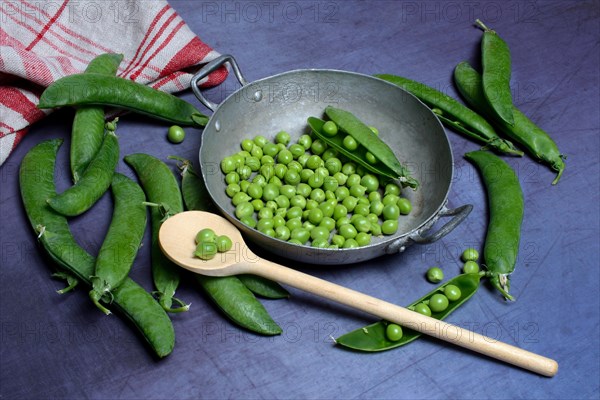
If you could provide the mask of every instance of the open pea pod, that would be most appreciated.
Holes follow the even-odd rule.
[[[378,154],[373,153],[377,159],[376,163],[372,164],[366,161],[366,154],[369,150],[363,146],[358,146],[357,150],[351,151],[347,150],[343,145],[343,135],[336,135],[332,137],[327,136],[322,133],[322,128],[325,122],[324,120],[314,117],[308,117],[307,122],[316,137],[345,156],[350,160],[362,166],[367,170],[376,174],[387,177],[391,179],[399,179],[402,184],[416,189],[419,184],[417,180],[411,177],[407,169],[401,166],[402,170],[400,175],[382,162]]]
[[[382,320],[347,333],[335,339],[336,344],[348,348],[368,352],[375,352],[393,349],[409,343],[419,338],[422,334],[409,328],[403,327],[403,334],[401,339],[397,341],[392,341],[387,338],[386,333],[387,321]],[[439,320],[443,320],[470,298],[472,297],[479,287],[480,279],[483,274],[477,273],[471,273],[457,276],[411,304],[407,308],[411,309],[418,304],[424,302],[428,301],[431,296],[442,291],[447,285],[455,285],[461,290],[461,296],[458,300],[450,302],[448,307],[443,312],[432,312],[431,316]]]

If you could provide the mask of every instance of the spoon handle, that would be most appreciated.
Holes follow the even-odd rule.
[[[249,273],[258,275],[351,307],[419,332],[474,351],[539,374],[544,376],[551,377],[557,373],[558,365],[555,360],[539,355],[443,321],[432,318],[362,293],[280,265],[261,258],[260,262],[247,265],[250,269]]]

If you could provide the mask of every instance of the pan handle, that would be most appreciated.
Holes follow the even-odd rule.
[[[468,204],[452,209],[443,208],[438,215],[438,217],[452,216],[453,218],[444,225],[436,232],[430,235],[422,236],[420,232],[415,233],[407,238],[400,239],[390,244],[386,249],[386,254],[392,254],[404,251],[409,240],[419,244],[427,244],[432,243],[444,237],[457,227],[469,214],[472,210],[473,206]]]
[[[244,86],[248,83],[244,77],[237,63],[232,55],[224,54],[209,62],[192,77],[190,84],[191,88],[195,95],[202,104],[214,112],[218,106],[218,104],[212,102],[205,98],[202,94],[199,87],[199,82],[208,75],[227,63],[231,66],[235,76],[241,85]]]

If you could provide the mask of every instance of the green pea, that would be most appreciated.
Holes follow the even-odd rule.
[[[245,164],[250,168],[252,172],[254,172],[258,171],[261,165],[260,160],[256,157],[252,156],[245,158]]]
[[[311,143],[311,148],[310,148],[312,153],[317,155],[321,155],[325,152],[328,147],[324,142],[318,139],[314,140],[312,144]]]
[[[284,177],[284,182],[290,185],[296,185],[301,182],[301,177],[299,173],[295,170],[289,169],[289,167]]]
[[[426,304],[422,302],[417,304],[414,307],[414,311],[420,314],[427,316],[431,316],[431,312],[432,314],[430,307]]]
[[[351,186],[350,187],[350,195],[358,198],[363,197],[366,192],[366,188],[363,186],[359,184],[355,184]]]
[[[305,134],[303,135],[301,135],[298,140],[298,144],[302,145],[303,146],[305,150],[309,150],[311,147],[312,143],[312,139],[309,135]]]
[[[263,147],[263,153],[270,156],[274,158],[279,152],[279,147],[275,144],[271,142],[267,142]]]
[[[371,226],[370,231],[372,235],[377,236],[381,236],[382,234],[382,232],[381,225],[380,225],[376,222],[371,222]]]
[[[347,208],[342,204],[336,204],[334,207],[333,216],[332,216],[336,221],[343,217],[347,217],[348,212]]]
[[[264,157],[268,157],[264,160],[268,162],[267,163],[271,160],[272,162],[272,157],[264,155],[262,148],[257,145],[254,145],[250,152],[251,156],[258,158],[261,162],[261,164],[266,164],[263,160]]]
[[[245,180],[249,178],[252,174],[252,171],[250,167],[246,165],[242,165],[244,166],[237,167],[239,168],[236,170],[239,175],[239,179],[241,180]]]
[[[227,174],[225,178],[225,182],[228,184],[239,183],[240,181],[240,175],[236,172],[235,171]]]
[[[252,228],[255,228],[257,224],[257,221],[251,216],[248,216],[240,218],[240,222]]]
[[[371,242],[371,235],[366,232],[358,232],[356,237],[355,238],[355,239],[359,246],[366,246],[370,244]]]
[[[263,166],[268,165],[274,165],[275,163],[275,161],[273,157],[267,155],[264,155],[260,156],[260,161]],[[259,148],[259,149],[261,152],[263,151]]]
[[[369,232],[371,228],[371,223],[366,217],[359,215],[358,215],[356,219],[352,222],[354,226],[358,232]]]
[[[370,212],[376,215],[377,216],[381,216],[385,207],[381,201],[380,200],[376,200],[370,203]]]
[[[199,258],[203,260],[208,260],[213,259],[217,252],[217,244],[214,242],[200,242],[196,248],[194,255]]]
[[[342,247],[343,248],[347,249],[350,248],[355,248],[359,247],[359,246],[356,240],[351,238],[350,239],[346,239]]]
[[[262,219],[266,218],[270,219],[274,217],[273,209],[269,207],[263,207],[260,211],[259,209],[258,216],[259,220]]]
[[[240,185],[236,183],[231,183],[233,184],[228,184],[226,188],[226,193],[231,199],[237,192],[238,194],[241,190]]]
[[[284,184],[283,183],[277,176],[272,176],[271,179],[269,179],[268,183],[274,184],[278,187],[280,187]]]
[[[273,218],[261,218],[263,219],[259,219],[257,225],[257,229],[262,232],[263,232],[267,229],[273,229],[274,227],[274,222]]]
[[[366,217],[370,213],[370,209],[369,205],[365,204],[357,204],[353,212],[354,212],[355,215],[358,215]]]
[[[306,205],[305,210],[309,210],[309,211],[313,209],[318,207],[319,203],[313,199],[308,199]]]
[[[370,152],[367,151],[365,154],[365,158],[368,163],[374,165],[378,163],[378,159]]]
[[[296,187],[296,193],[301,196],[305,198],[309,198],[311,191],[312,193],[312,189],[308,184],[304,183],[299,183]]]
[[[265,208],[269,209],[273,212],[275,212],[278,208],[278,207],[277,203],[273,200],[267,200],[265,204]]]
[[[273,220],[273,228],[275,229],[282,226],[285,226],[285,218],[284,220],[285,213],[282,214],[284,215],[278,214],[274,215]],[[284,209],[283,209],[281,210],[288,211]]]
[[[232,199],[232,203],[235,207],[236,206],[243,202],[248,202],[252,200],[252,198],[247,194],[243,192],[239,192],[235,194]]]
[[[356,164],[353,162],[347,162],[342,166],[342,170],[341,172],[348,176],[353,174],[356,173]]]
[[[324,179],[323,188],[326,191],[335,191],[338,187],[339,186],[338,182],[334,177],[328,176]]]
[[[254,183],[252,183],[248,186],[247,193],[251,198],[256,199],[260,199],[263,195],[263,189],[260,184]]]
[[[400,196],[401,192],[401,187],[394,183],[389,183],[385,186],[384,195],[393,194],[399,196]]]
[[[303,168],[305,167],[308,160],[309,157],[310,159],[310,154],[308,153],[304,153],[298,157],[297,161],[302,167]]]
[[[254,142],[258,147],[262,148],[268,141],[265,137],[261,135],[257,135],[254,139]]]
[[[235,161],[232,157],[228,156],[223,159],[222,160],[220,164],[221,169],[224,174],[227,174],[231,172],[235,171],[236,167],[237,167]]]
[[[346,184],[348,177],[347,175],[341,172],[335,172],[333,175],[333,177],[337,180],[339,185],[342,186]]]
[[[289,164],[293,159],[294,159],[292,154],[289,150],[285,149],[280,151],[277,157],[277,161],[282,164],[285,165]]]
[[[291,170],[296,172],[299,174],[303,167],[298,161],[294,160],[293,160],[287,165],[288,171]]]
[[[312,190],[310,194],[310,198],[320,204],[322,202],[325,200],[325,193],[322,189],[318,188],[316,188]]]
[[[366,215],[367,220],[371,223],[378,223],[379,221],[379,217],[376,215],[372,213],[370,213]]]
[[[332,148],[327,148],[320,157],[326,162],[330,159],[338,157],[339,152],[336,149]]]
[[[322,240],[326,240],[330,237],[329,236],[330,233],[328,229],[322,226],[317,226],[311,230],[310,234],[312,241],[320,239]]]
[[[290,230],[290,232],[297,228],[301,228],[302,226],[302,221],[300,217],[297,217],[289,219],[288,220],[286,223],[286,227]]]
[[[350,151],[354,151],[355,150],[358,148],[358,142],[352,136],[348,135],[346,136],[345,136],[342,143],[344,147],[345,148]]]
[[[258,226],[257,225],[257,229],[262,233],[270,237],[276,238],[276,233],[274,229],[272,228],[266,227],[258,228]]]
[[[382,199],[381,193],[378,191],[373,191],[369,193],[368,198],[369,202],[371,203],[375,201],[381,201]]]
[[[292,144],[288,149],[291,153],[295,161],[299,157],[305,153],[305,149],[302,145],[295,143],[297,144]]]
[[[450,301],[456,301],[460,299],[462,294],[460,289],[459,287],[455,285],[449,284],[444,287],[444,294],[448,299]]]
[[[410,202],[407,198],[399,198],[397,202],[397,205],[399,209],[401,215],[408,215],[412,210],[412,206]]]
[[[241,191],[242,192],[246,193],[248,188],[250,184],[251,183],[246,180],[244,180],[239,183]]]
[[[433,283],[437,283],[441,282],[444,278],[444,274],[442,270],[438,267],[432,267],[427,270],[427,271],[426,275],[428,280]]]
[[[241,148],[246,151],[250,152],[254,146],[255,145],[252,139],[243,139],[241,143]]]
[[[346,182],[346,186],[350,188],[351,187],[357,185],[359,185],[361,181],[361,176],[355,173],[354,174],[350,174]]]
[[[312,223],[316,225],[320,223],[323,218],[323,212],[320,208],[316,208],[309,211],[308,220]]]
[[[324,177],[320,174],[316,173],[313,173],[309,178],[307,182],[309,186],[310,186],[314,189],[315,188],[321,188],[323,185],[325,181]]]
[[[279,196],[279,188],[276,184],[270,183],[268,183],[263,189],[263,200],[267,201],[274,200]]]
[[[302,210],[306,207],[307,199],[302,196],[298,194],[295,194],[290,200],[290,206],[293,207],[297,207],[301,209]]]
[[[350,195],[349,190],[348,188],[344,186],[340,186],[335,190],[336,200],[338,201],[342,201],[348,197]]]
[[[291,232],[289,228],[285,225],[281,226],[279,226],[275,228],[275,237],[278,239],[286,241],[290,238]]]
[[[281,131],[277,133],[275,139],[276,143],[280,143],[286,145],[290,142],[290,138],[291,140],[290,134],[285,131]]]
[[[195,238],[196,245],[197,244],[201,242],[211,242],[215,241],[216,237],[215,233],[212,229],[208,228],[204,228],[198,232]]]
[[[357,198],[353,196],[349,195],[342,200],[342,204],[346,207],[349,212],[353,212],[358,202]]]
[[[384,220],[397,220],[400,214],[400,212],[399,207],[395,204],[389,204],[384,206],[382,213]]]
[[[432,312],[441,312],[446,310],[449,304],[449,300],[448,299],[444,294],[438,293],[430,297],[428,305]]]
[[[277,204],[279,209],[280,208],[288,208],[290,204],[290,202],[288,198],[284,195],[280,194],[280,195],[276,197],[275,201]]]
[[[283,179],[286,173],[287,173],[287,169],[286,165],[279,163],[277,163],[274,167],[274,176],[275,176],[280,179]]]
[[[340,217],[336,222],[336,228],[339,230],[341,226],[345,225],[346,224],[351,224],[351,222],[349,218],[347,217]]]
[[[329,137],[331,137],[335,136],[338,132],[338,128],[336,124],[332,121],[328,121],[323,124],[322,130],[323,134]]]
[[[251,184],[256,184],[260,186],[262,191],[262,189],[268,183],[266,178],[262,175],[258,174],[253,177]],[[248,188],[249,190],[250,186],[249,184],[245,189],[244,192],[248,193]]]
[[[324,216],[319,225],[320,227],[324,227],[325,228],[330,232],[334,230],[335,228],[336,222],[333,218]]]
[[[477,261],[479,257],[479,253],[476,249],[472,248],[465,249],[461,256],[462,260],[466,262],[469,261]]]
[[[357,205],[360,204],[370,206],[370,202],[367,197],[363,196],[357,198]]]
[[[358,233],[354,225],[350,224],[344,224],[338,228],[339,234],[343,236],[346,240],[349,239],[354,239]]]
[[[340,159],[335,157],[331,157],[326,160],[324,165],[331,175],[335,175],[336,173],[340,173],[342,169],[342,163]]]
[[[217,251],[222,253],[225,252],[230,251],[233,246],[232,240],[227,236],[225,235],[221,235],[216,238],[216,241]]]
[[[390,341],[395,342],[399,341],[403,336],[403,332],[401,326],[398,325],[393,323],[391,323],[387,325],[386,330],[386,336]]]
[[[235,210],[235,214],[238,219],[245,217],[250,216],[254,214],[254,207],[248,202],[242,202],[237,205]]]
[[[264,202],[260,199],[255,199],[250,202],[256,212],[260,211],[263,207],[264,209]]]
[[[398,220],[396,219],[394,220],[385,220],[381,226],[382,233],[386,235],[391,235],[396,233],[398,229]]]
[[[310,169],[306,168],[300,172],[300,174],[301,182],[306,183],[307,183],[310,177],[314,175],[314,171]]]
[[[303,243],[296,239],[289,239],[287,242],[291,244],[299,245],[303,245]]]
[[[466,262],[465,262],[462,269],[465,274],[474,273],[478,273],[480,269],[478,264],[474,261],[468,261]]]
[[[386,196],[385,194],[382,200],[382,201],[385,206],[392,204],[396,205],[399,199],[400,198],[396,195],[392,194],[387,194]]]
[[[291,231],[291,233],[290,238],[293,239],[298,240],[301,244],[305,244],[310,238],[310,233],[307,229],[301,228],[296,228]]]
[[[331,240],[331,243],[338,246],[339,247],[343,247],[345,240],[346,239],[342,236],[338,234],[334,234]]]
[[[323,238],[319,238],[317,239],[316,239],[311,242],[311,246],[317,248],[328,248],[329,246],[327,239]]]

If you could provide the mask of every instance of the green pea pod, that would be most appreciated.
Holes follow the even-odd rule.
[[[54,193],[48,200],[48,204],[56,211],[66,216],[76,216],[83,213],[93,206],[108,189],[110,185],[119,157],[119,146],[117,137],[113,130],[108,130],[104,137],[101,147],[98,152],[76,184],[59,194]]]
[[[513,112],[515,119],[515,123],[512,127],[500,120],[493,121],[498,125],[501,132],[522,146],[527,150],[529,154],[539,161],[548,164],[558,174],[551,184],[557,184],[565,168],[564,160],[565,156],[561,154],[556,144],[548,134],[536,125],[519,110],[514,107]],[[454,77],[458,90],[468,103],[479,110],[484,115],[493,118],[493,112],[485,100],[482,89],[482,78],[480,74],[466,62],[461,62],[456,67],[454,71]]]
[[[276,335],[282,332],[281,328],[274,322],[262,304],[257,300],[252,292],[235,276],[225,277],[211,277],[196,274],[196,278],[201,286],[218,307],[222,310],[225,315],[238,325],[257,333],[265,335]]]
[[[249,289],[255,294],[270,299],[276,299],[289,298],[290,296],[289,292],[278,283],[268,279],[258,276],[241,274],[243,275],[237,275],[238,279]]]
[[[120,285],[128,275],[141,243],[146,224],[146,210],[143,204],[145,197],[144,193],[138,184],[121,174],[115,172],[111,186],[114,199],[114,209],[111,223],[97,257],[94,275],[90,277],[93,288],[88,294],[96,306],[107,315],[111,312],[98,301],[102,298],[110,304],[112,298],[112,291]]]
[[[366,161],[366,154],[368,151],[365,147],[359,146],[356,150],[352,151],[347,150],[343,145],[343,135],[337,135],[330,137],[322,134],[322,128],[325,121],[315,117],[309,117],[307,122],[315,136],[316,136],[325,143],[335,149],[349,159],[360,165],[370,172],[393,179],[399,179],[402,184],[416,189],[419,185],[418,181],[410,176],[409,172],[405,169],[403,174],[400,177],[393,171],[378,159],[376,163],[372,164]]]
[[[514,123],[512,95],[510,87],[511,69],[511,60],[510,51],[505,41],[494,31],[490,29],[477,18],[476,22],[484,31],[481,44],[483,73],[483,90],[485,97],[496,115],[502,120],[509,125],[513,125]]]
[[[382,320],[347,333],[335,339],[335,343],[343,347],[368,352],[375,352],[393,349],[407,344],[419,338],[423,334],[407,327],[403,327],[403,334],[400,340],[394,341],[389,340],[386,335],[386,328],[389,322]],[[412,309],[419,303],[427,302],[434,294],[442,292],[445,287],[449,285],[455,285],[461,290],[461,296],[458,300],[450,302],[448,307],[443,312],[433,312],[431,316],[439,320],[444,319],[463,304],[474,295],[478,288],[482,274],[476,273],[458,275],[455,277],[408,306],[407,309]]]
[[[394,84],[409,92],[425,103],[438,117],[444,125],[461,133],[467,137],[475,140],[484,144],[486,148],[491,148],[498,152],[522,156],[523,152],[515,148],[512,142],[499,137],[494,128],[490,125],[486,119],[471,109],[463,105],[451,97],[427,85],[398,76],[385,74],[375,75],[374,76]]]
[[[518,178],[511,167],[499,157],[491,153],[483,151],[473,151],[465,154],[465,158],[471,162],[479,169],[487,192],[489,213],[489,220],[483,254],[487,270],[492,284],[509,300],[515,300],[509,293],[510,284],[509,275],[514,271],[519,248],[521,225],[523,217],[524,207],[523,195]]]
[[[130,80],[114,76],[90,73],[68,75],[58,80],[45,89],[40,98],[38,107],[43,109],[56,107],[89,105],[118,107],[178,125],[187,126],[204,127],[208,121],[208,117],[202,114],[191,104],[173,95]]]
[[[206,188],[204,181],[194,169],[192,162],[177,156],[170,156],[167,158],[179,161],[178,167],[181,172],[181,190],[185,207],[188,210],[198,210],[211,212],[215,213],[218,212]]]
[[[140,181],[148,201],[155,206],[151,208],[151,225],[152,229],[151,250],[152,276],[159,302],[167,312],[180,312],[188,310],[189,306],[173,296],[180,282],[181,269],[167,258],[160,249],[158,241],[158,234],[161,224],[166,218],[183,211],[183,204],[180,189],[175,177],[167,165],[158,159],[150,155],[139,153],[129,155],[124,158],[125,162],[133,168]],[[180,307],[173,308],[171,304],[174,300]]]
[[[95,259],[78,245],[70,231],[67,218],[53,211],[45,202],[55,191],[53,172],[55,167],[56,154],[62,143],[60,139],[42,141],[32,148],[22,160],[19,175],[21,196],[27,216],[47,254],[62,269],[64,274],[75,278],[91,287],[90,275],[94,275]],[[111,307],[115,308],[138,329],[158,357],[164,357],[172,352],[174,345],[174,331],[170,319],[154,298],[130,278],[126,279],[113,293],[113,300]]]
[[[70,160],[72,174],[74,183],[76,183],[98,151],[102,143],[104,135],[104,130],[105,116],[103,107],[90,106],[77,108],[73,121],[71,137]],[[85,71],[85,73],[98,73],[108,75],[115,75],[119,65],[123,58],[123,54],[116,54],[108,53],[99,55],[91,61]]]

